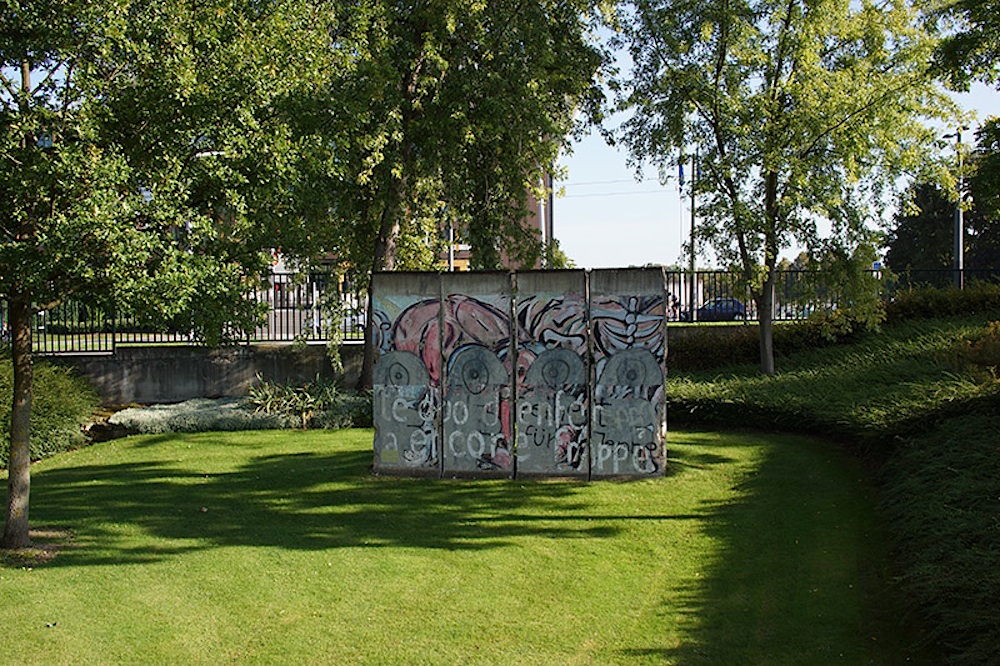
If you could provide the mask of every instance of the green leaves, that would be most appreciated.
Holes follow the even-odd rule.
[[[262,252],[284,243],[297,250],[308,245],[306,222],[329,216],[329,208],[311,206],[302,195],[314,146],[294,130],[288,101],[317,93],[320,74],[339,56],[328,49],[334,15],[309,3],[287,0],[264,4],[234,0],[211,0],[206,4],[109,2],[9,5],[0,11],[5,36],[0,41],[0,209],[0,293],[29,292],[37,308],[73,294],[87,299],[111,296],[126,300],[161,303],[164,318],[174,316],[176,303],[206,304],[195,309],[210,318],[196,330],[216,331],[226,310],[232,311],[231,324],[247,318],[242,292],[249,278],[263,268]],[[205,299],[185,296],[195,284],[205,291]],[[37,136],[51,137],[51,147],[40,147]],[[228,289],[217,287],[224,276]]]
[[[817,250],[823,245],[817,221],[828,221],[833,238],[846,245],[847,254],[868,241],[868,228],[877,221],[888,192],[902,174],[919,171],[932,148],[933,134],[922,123],[929,118],[945,118],[954,108],[927,74],[933,39],[923,30],[916,8],[909,3],[861,4],[840,0],[774,2],[770,0],[715,1],[699,3],[666,1],[635,3],[621,35],[636,65],[629,79],[618,82],[620,109],[633,112],[619,132],[636,160],[669,165],[696,144],[703,162],[697,188],[701,237],[708,241],[721,261],[738,264],[751,284],[762,266],[766,279],[756,281],[754,297],[764,318],[769,317],[771,276],[780,250],[796,243]],[[762,367],[774,367],[766,362],[767,344],[762,344]],[[770,326],[761,326],[765,338]]]
[[[995,0],[959,0],[942,4],[937,16],[942,19],[947,36],[940,45],[935,55],[935,65],[938,72],[946,77],[950,85],[959,90],[967,90],[971,81],[997,82],[1000,71],[1000,7]]]
[[[541,240],[523,233],[527,191],[545,169],[551,168],[573,125],[573,115],[596,93],[594,76],[604,57],[587,35],[590,3],[454,1],[401,7],[381,1],[365,2],[354,12],[355,59],[351,68],[329,72],[330,105],[338,111],[320,130],[336,140],[339,154],[335,206],[342,217],[354,220],[342,247],[355,263],[366,267],[371,261],[376,237],[397,248],[385,263],[427,268],[433,265],[434,253],[421,257],[409,250],[426,243],[427,232],[440,224],[443,210],[479,254],[476,265],[492,267],[499,262],[501,246],[513,257],[539,256]]]

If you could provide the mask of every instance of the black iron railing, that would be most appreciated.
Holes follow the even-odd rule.
[[[275,273],[268,276],[265,286],[246,295],[252,302],[265,304],[266,314],[255,328],[239,336],[240,343],[326,343],[336,329],[344,341],[363,340],[365,321],[363,299],[360,295],[342,291],[342,283],[332,274]],[[154,327],[140,322],[127,313],[66,301],[33,317],[34,349],[41,354],[78,353],[111,353],[117,345],[198,344],[198,339],[191,331],[169,326]],[[726,271],[672,271],[667,273],[668,320],[672,322],[755,321],[759,314],[746,284],[737,274]],[[842,306],[841,294],[825,285],[822,271],[777,271],[773,315],[776,321],[803,319],[816,312],[831,311]],[[897,290],[923,286],[946,287],[956,284],[955,270],[912,270],[897,274],[870,272],[872,288],[885,298]],[[966,283],[975,280],[1000,281],[1000,271],[976,271],[967,269],[962,276]],[[4,303],[0,308],[0,321],[3,339],[7,338],[6,307]],[[339,307],[330,307],[331,302],[339,302]]]

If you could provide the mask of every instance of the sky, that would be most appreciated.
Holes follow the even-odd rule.
[[[640,266],[648,264],[687,265],[689,259],[682,255],[682,246],[690,232],[690,200],[679,192],[676,174],[664,185],[660,185],[655,168],[646,166],[643,180],[636,180],[634,169],[627,166],[627,151],[607,145],[598,132],[592,130],[561,162],[567,169],[567,176],[554,184],[564,192],[553,203],[554,234],[565,254],[580,268],[606,268]],[[1000,91],[978,84],[969,93],[955,96],[964,109],[976,111],[978,121],[971,124],[974,130],[980,121],[991,115],[1000,115]],[[699,253],[698,267],[713,267],[711,258]],[[793,260],[799,249],[785,251],[783,255]]]

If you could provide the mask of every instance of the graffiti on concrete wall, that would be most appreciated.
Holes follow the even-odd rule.
[[[462,346],[451,354],[448,364],[448,379],[445,390],[444,411],[442,416],[445,449],[444,474],[482,471],[508,473],[514,471],[509,408],[510,398],[509,374],[493,350],[481,345]]]
[[[592,476],[651,475],[662,472],[665,429],[665,410],[663,386],[666,347],[665,310],[665,294],[657,290],[651,294],[604,294],[596,297],[592,295],[591,314],[593,325],[595,375],[593,396],[592,429],[593,435]]]
[[[580,273],[579,286],[568,293],[558,294],[528,294],[519,286],[516,309],[519,366],[523,371],[518,375],[516,420],[517,428],[517,468],[519,474],[588,476],[590,468],[588,444],[588,379],[587,352],[588,338],[585,285]]]
[[[665,423],[663,384],[666,342],[662,272],[637,269],[601,277],[601,271],[530,272],[526,274],[453,274],[415,286],[412,276],[377,274],[374,310],[378,356],[375,368],[375,471],[479,476],[550,475],[583,477],[663,474]],[[600,289],[588,295],[588,279]]]
[[[511,290],[509,274],[483,274],[473,276],[471,283],[460,275],[442,276],[447,295],[443,300],[442,323],[442,360],[445,365],[444,404],[442,419],[444,453],[443,473],[447,475],[495,475],[510,476],[514,473],[513,427],[510,415],[511,390],[510,345],[511,330],[510,323]],[[454,293],[462,286],[477,293]]]
[[[418,356],[406,351],[394,351],[383,356],[382,363],[375,369],[373,403],[378,427],[376,433],[375,450],[380,462],[385,465],[436,468],[437,460],[435,441],[435,421],[434,394],[426,368]]]
[[[407,297],[388,293],[377,295],[373,310],[375,345],[379,353],[379,360],[374,369],[373,388],[373,407],[375,467],[384,470],[396,469],[436,473],[439,468],[437,425],[439,374],[438,338],[434,325],[440,305],[437,299]]]

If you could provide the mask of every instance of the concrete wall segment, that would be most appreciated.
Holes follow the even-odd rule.
[[[501,476],[524,475],[589,477],[654,476],[664,474],[666,417],[663,382],[666,354],[666,281],[663,269],[625,269],[600,271],[530,271],[522,273],[425,274],[418,279],[377,280],[376,290],[402,284],[406,293],[376,293],[376,314],[385,332],[379,357],[400,366],[394,369],[376,366],[376,470],[395,470],[414,464],[428,472],[437,465],[444,476]],[[417,377],[425,383],[396,386],[393,378]]]
[[[591,392],[591,477],[661,476],[665,470],[666,400],[663,378],[666,374],[667,337],[666,322],[666,275],[662,268],[594,270],[590,274],[590,314],[593,369]]]
[[[519,372],[516,385],[516,462],[518,475],[588,477],[590,472],[589,439],[589,373],[587,295],[587,275],[585,271],[532,271],[515,274],[515,322]]]

